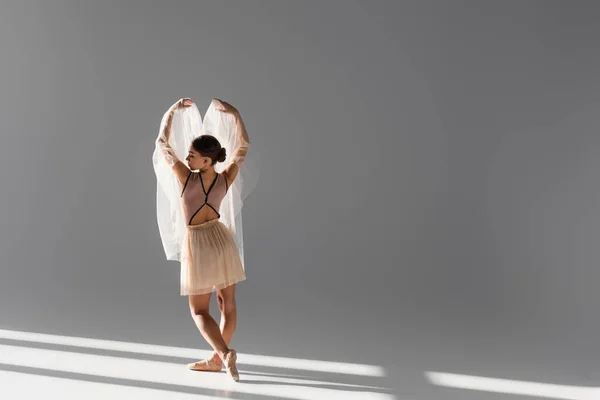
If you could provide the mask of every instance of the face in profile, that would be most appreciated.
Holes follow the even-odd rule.
[[[201,154],[192,147],[190,147],[188,154],[185,160],[189,169],[193,171],[198,170],[203,170],[210,166],[211,158],[202,156]]]

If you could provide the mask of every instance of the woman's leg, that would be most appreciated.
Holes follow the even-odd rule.
[[[219,310],[220,308],[221,314],[220,327],[223,338],[228,346],[231,341],[236,328],[237,320],[237,310],[235,298],[235,284],[232,285],[218,291],[218,295],[220,299]]]
[[[220,330],[227,347],[231,342],[232,338],[236,328],[237,320],[237,310],[235,298],[235,284],[234,284],[223,289],[217,290],[218,307],[221,313],[220,326]],[[215,351],[209,361],[218,365],[222,364],[221,360],[218,354]]]
[[[196,295],[189,295],[190,310],[193,319],[204,338],[210,344],[221,359],[224,359],[226,354],[229,350],[216,322],[209,313],[210,299],[212,293]]]

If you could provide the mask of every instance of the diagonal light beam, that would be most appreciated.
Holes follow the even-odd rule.
[[[86,348],[127,352],[132,353],[187,358],[203,358],[208,357],[213,353],[210,351],[197,349],[117,341],[67,336],[63,336],[10,330],[0,330],[0,339],[6,339],[18,341],[26,341]],[[239,353],[239,365],[251,365],[289,369],[342,374],[377,377],[386,377],[385,369],[381,366],[361,364],[293,358],[269,356],[253,354]]]
[[[532,396],[550,399],[571,400],[595,400],[600,399],[600,388],[592,387],[583,387],[542,383],[493,378],[438,372],[426,372],[425,375],[431,383],[439,386],[482,391],[527,396]]]
[[[219,391],[224,395],[217,395],[213,396],[194,393],[183,393],[151,388],[138,387],[99,382],[88,382],[75,379],[45,376],[9,371],[0,371],[0,385],[3,394],[12,399],[42,399],[79,400],[83,398],[87,400],[126,399],[165,400],[221,400],[225,398],[232,398],[230,391]]]
[[[394,400],[396,396],[367,389],[359,390],[355,388],[339,386],[339,389],[324,387],[323,382],[317,381],[310,382],[291,378],[243,375],[243,370],[239,371],[243,381],[235,384],[225,373],[210,374],[188,371],[182,365],[174,363],[126,358],[34,348],[20,346],[0,345],[0,364],[49,370],[84,375],[105,377],[126,380],[206,389],[218,391],[226,390],[231,392],[300,400],[319,399],[333,399],[342,398],[346,400],[370,399],[375,400]]]

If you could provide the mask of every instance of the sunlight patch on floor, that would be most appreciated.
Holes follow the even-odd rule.
[[[223,396],[209,396],[187,393],[178,393],[155,389],[125,386],[113,384],[81,381],[74,379],[61,378],[27,374],[8,371],[0,371],[0,395],[16,399],[51,399],[78,400],[82,399],[95,400],[139,399],[152,400],[217,400],[229,397]]]
[[[596,400],[600,399],[600,388],[592,387],[583,387],[542,383],[503,379],[456,374],[437,372],[426,372],[426,376],[432,384],[439,386],[489,392],[526,396],[534,396],[539,398],[573,400]]]
[[[0,330],[0,339],[6,339],[60,345],[75,346],[90,349],[120,351],[141,354],[156,355],[187,358],[204,358],[213,353],[209,351],[196,349],[116,341],[35,333],[7,330]],[[385,370],[381,366],[293,358],[268,356],[262,355],[239,353],[243,360],[239,361],[241,365],[252,365],[279,368],[332,373],[377,377],[385,377]]]
[[[7,393],[12,394],[7,398],[46,398],[127,399],[136,398],[187,399],[193,395],[198,400],[229,398],[272,400],[277,399],[357,399],[394,400],[391,390],[374,385],[335,382],[329,374],[323,379],[319,379],[317,372],[357,375],[361,372],[371,373],[369,380],[373,383],[373,374],[384,375],[385,371],[381,367],[314,360],[299,360],[291,358],[238,354],[241,382],[233,382],[225,372],[217,373],[196,372],[187,370],[184,362],[159,361],[136,358],[132,355],[138,354],[191,359],[206,357],[211,352],[194,349],[152,345],[1,330],[0,339],[16,341],[16,344],[0,344],[0,398]],[[252,366],[301,370],[306,366],[305,370],[312,371],[312,377],[302,377],[281,373],[258,372]],[[39,344],[63,345],[76,348],[56,349],[37,348]],[[100,350],[110,351],[111,355],[92,354],[91,350],[96,353]],[[121,356],[115,352],[129,353]]]

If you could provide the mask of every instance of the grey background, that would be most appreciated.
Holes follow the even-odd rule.
[[[2,206],[0,210],[0,328],[168,345],[208,348],[190,319],[186,297],[179,297],[178,264],[164,258],[156,223],[155,206],[156,181],[150,160],[161,116],[177,98],[191,96],[203,113],[212,97],[223,98],[239,108],[263,163],[258,187],[245,203],[244,224],[248,280],[238,286],[239,323],[233,344],[240,352],[382,365],[388,370],[388,378],[329,377],[349,382],[395,387],[398,399],[516,399],[520,397],[429,386],[423,374],[428,370],[572,385],[600,385],[598,260],[600,231],[598,153],[600,3],[589,1],[379,1],[97,2],[93,1],[3,1],[0,16],[0,101]]]

